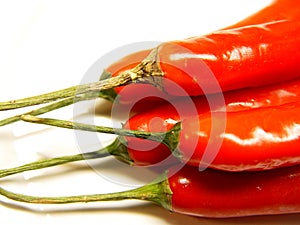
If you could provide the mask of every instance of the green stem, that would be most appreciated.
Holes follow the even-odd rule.
[[[122,141],[117,138],[113,143],[106,147],[102,149],[96,151],[80,154],[78,154],[67,156],[58,157],[49,159],[41,160],[34,162],[29,163],[24,165],[12,168],[0,170],[0,178],[16,174],[27,171],[40,169],[55,166],[64,164],[77,161],[93,159],[106,157],[107,156],[112,155],[116,156],[126,163],[131,164],[132,162],[128,155],[126,146],[122,144]]]
[[[131,190],[120,192],[105,194],[79,195],[78,196],[46,197],[33,196],[16,193],[0,188],[0,194],[12,200],[17,201],[29,203],[44,204],[58,204],[77,203],[81,203],[101,201],[115,201],[120,200],[133,199],[149,201],[154,202],[160,205],[169,210],[171,210],[171,200],[172,192],[168,184],[168,180],[165,173],[157,178],[155,181],[139,188]]]
[[[74,98],[75,97],[70,97],[45,106],[28,112],[10,117],[2,120],[0,120],[0,126],[2,126],[16,122],[21,120],[21,116],[24,115],[30,115],[35,116],[43,114],[60,108],[65,107],[69,105],[73,104],[77,102],[94,99],[100,96],[99,95],[98,93],[89,93],[91,94],[86,94],[77,96]],[[108,99],[109,95],[104,94],[106,93],[101,93],[101,97],[104,98]]]
[[[95,132],[115,134],[122,136],[124,136],[140,138],[162,143],[169,147],[170,150],[175,150],[178,144],[180,131],[181,131],[181,123],[175,124],[172,129],[166,132],[149,132],[137,130],[131,130],[120,128],[113,128],[109,127],[92,125],[62,120],[47,118],[41,118],[29,115],[24,115],[20,118],[24,121],[33,123],[42,124],[58,127],[70,129],[89,131]]]
[[[68,98],[43,107],[42,107],[38,109],[27,112],[23,114],[16,115],[2,120],[0,120],[0,126],[2,126],[16,122],[21,120],[21,116],[24,115],[31,115],[35,116],[43,114],[69,105],[73,103],[74,102],[74,98]]]
[[[28,106],[40,104],[58,100],[59,99],[70,97],[75,95],[77,89],[76,85],[75,87],[73,87],[45,94],[30,97],[16,100],[12,100],[5,102],[0,102],[0,111],[14,109]]]
[[[47,103],[53,101],[70,97],[75,97],[79,95],[86,94],[94,94],[101,97],[101,90],[109,89],[120,86],[126,84],[125,79],[121,80],[122,79],[114,77],[112,78],[103,80],[92,83],[80,85],[75,86],[60,90],[40,95],[30,97],[16,100],[12,100],[5,102],[0,102],[0,111],[13,109],[25,107],[40,104]],[[119,83],[117,81],[120,79]]]
[[[97,93],[101,97],[105,97],[108,93],[102,90],[107,90],[112,89],[116,87],[123,86],[132,83],[147,83],[152,84],[159,88],[162,88],[161,79],[163,75],[157,59],[157,49],[154,49],[143,61],[131,70],[120,74],[120,75],[106,79],[97,81],[92,83],[74,86],[60,90],[44,94],[26,98],[16,100],[12,100],[4,102],[0,102],[0,111],[13,109],[25,107],[49,102],[54,101],[61,99],[70,97],[74,97],[78,95],[85,94]],[[106,74],[107,78],[110,76]]]
[[[101,90],[99,93],[99,97],[103,98],[111,102],[115,102],[113,101],[115,100],[117,96],[117,92],[112,88],[110,89]],[[104,70],[101,75],[99,80],[101,80],[110,79],[112,76],[113,75],[109,72],[105,70]]]

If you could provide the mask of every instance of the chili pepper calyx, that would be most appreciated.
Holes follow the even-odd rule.
[[[165,133],[164,140],[163,138],[162,143],[166,145],[172,152],[176,151],[179,142],[179,138],[182,127],[181,126],[181,122],[179,122],[175,124],[169,131]]]
[[[150,53],[143,61],[131,70],[129,72],[133,83],[143,83],[150,84],[160,89],[161,90],[163,90],[162,79],[162,78],[164,74],[161,68],[160,67],[158,57],[158,50],[159,49],[155,48]]]
[[[140,188],[143,192],[148,193],[150,193],[145,200],[148,200],[153,202],[163,207],[168,210],[172,211],[172,197],[173,193],[170,187],[168,180],[168,171],[166,171],[160,175],[150,183]]]
[[[111,102],[114,102],[115,98],[116,100],[117,95],[116,91],[112,88],[110,89],[108,89],[100,90],[99,95],[99,97],[103,98]],[[109,72],[105,70],[104,70],[101,75],[99,80],[101,81],[102,80],[108,79],[112,77],[112,74]]]
[[[133,165],[134,163],[134,162],[130,157],[128,153],[127,145],[126,145],[127,143],[124,137],[118,136],[115,140],[110,146],[108,150],[109,153],[114,156],[119,160],[126,163],[126,164]]]

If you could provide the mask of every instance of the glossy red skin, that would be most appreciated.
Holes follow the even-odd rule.
[[[190,38],[185,40],[169,42],[161,44],[158,49],[158,53],[160,61],[160,65],[164,73],[163,86],[165,91],[172,96],[181,95],[173,85],[169,84],[169,80],[179,85],[185,90],[188,95],[193,96],[231,90],[248,87],[252,87],[264,85],[272,83],[276,83],[300,77],[300,52],[295,50],[300,48],[300,21],[289,21],[279,20],[268,23],[243,27],[227,30],[221,30],[205,36]],[[217,81],[213,83],[211,77],[203,79],[207,74],[215,77]],[[219,89],[214,86],[219,85]]]
[[[219,169],[231,171],[252,170],[265,170],[279,167],[292,165],[300,163],[300,156],[299,152],[300,140],[300,102],[296,102],[274,107],[262,108],[237,112],[233,112],[227,113],[226,122],[226,128],[222,133],[212,137],[210,135],[211,127],[219,125],[213,124],[211,118],[211,114],[201,115],[198,117],[193,117],[183,120],[178,149],[182,155],[182,161],[195,166],[199,166],[209,140],[213,146],[221,140],[222,143],[215,158],[208,166]],[[213,118],[217,119],[221,114],[215,113]],[[200,121],[200,125],[195,125],[196,118]],[[193,145],[191,144],[193,140],[197,140],[197,144]],[[204,166],[207,162],[202,162]]]
[[[268,121],[269,125],[278,124],[277,121],[283,121],[285,115],[281,113],[280,105],[296,102],[300,102],[300,80],[269,86],[250,89],[246,89],[229,92],[224,93],[225,105],[214,105],[214,112],[227,110],[228,123],[235,134],[243,133],[243,135],[248,135],[250,131],[251,127],[262,124],[257,123],[257,118],[261,119],[260,123],[265,124],[264,120]],[[172,128],[174,123],[185,120],[183,134],[195,135],[192,130],[199,131],[199,127],[189,129],[189,123],[193,125],[195,124],[191,118],[200,115],[200,128],[204,128],[209,138],[210,126],[210,115],[209,110],[211,110],[205,97],[198,97],[193,99],[198,112],[191,113],[188,109],[179,116],[176,109],[186,107],[186,99],[179,100],[170,104],[165,104],[152,110],[138,114],[129,119],[124,127],[135,130],[140,130],[156,132],[163,132]],[[283,156],[293,156],[290,160],[294,163],[295,158],[299,161],[296,149],[287,153],[286,150],[278,151],[279,147],[285,148],[285,143],[277,146],[274,150],[270,151],[270,155],[261,156],[261,152],[257,151],[250,154],[244,153],[245,149],[251,150],[251,148],[256,148],[256,146],[249,146],[247,147],[237,146],[232,143],[232,145],[228,144],[222,148],[222,152],[210,166],[218,169],[229,170],[269,169],[270,167],[283,166],[282,163],[287,161]],[[165,145],[145,140],[134,138],[126,138],[128,142],[128,151],[132,159],[139,165],[149,165],[163,161],[170,153],[169,149]],[[182,146],[180,148],[182,152],[186,151],[183,160],[194,165],[199,165],[208,138],[199,140],[199,148],[190,160],[187,155],[190,153],[188,146],[192,143],[182,137],[181,142]],[[277,159],[280,161],[267,166],[255,160],[262,160],[266,161],[266,157],[270,157],[270,159]],[[268,115],[264,117],[261,116],[270,111],[275,111],[280,118],[273,118]],[[291,113],[290,120],[292,115],[295,117],[295,121],[299,120],[296,113]],[[145,151],[145,144],[149,150],[152,143],[153,150]],[[244,130],[239,126],[245,123]],[[242,111],[252,110],[246,114]],[[260,111],[251,111],[254,109],[260,109]],[[278,108],[271,108],[275,106],[280,106]],[[239,113],[244,116],[238,117]],[[152,118],[161,118],[155,120]],[[261,157],[256,159],[257,155]],[[264,108],[269,107],[269,109]]]
[[[245,110],[264,107],[270,107],[274,106],[281,105],[292,102],[300,101],[300,79],[295,79],[297,80],[293,80],[276,84],[263,86],[254,88],[246,88],[233,91],[224,92],[223,94],[226,105],[226,111],[228,112]],[[218,107],[216,105],[214,111],[221,110],[222,104]],[[219,95],[209,95],[212,96],[216,96],[216,98],[219,98]]]
[[[127,85],[127,92],[121,94],[122,102],[130,103],[139,96],[141,90],[149,96],[154,95],[167,99],[169,95],[187,95],[196,96],[206,93],[212,93],[222,91],[232,90],[252,86],[257,86],[284,81],[295,77],[299,77],[300,71],[299,58],[300,54],[298,50],[300,45],[300,9],[297,1],[289,0],[277,0],[269,6],[249,17],[233,25],[207,35],[195,37],[180,41],[166,42],[159,46],[158,55],[160,59],[160,65],[166,79],[164,79],[162,85],[165,90],[168,95],[162,93],[151,85],[143,84]],[[134,54],[120,61],[120,65],[124,64],[126,68],[131,69],[136,63],[146,57],[146,52]],[[209,73],[212,71],[222,89],[211,88],[211,81],[202,83],[205,71]],[[180,93],[167,81],[170,80],[183,87],[186,93]],[[182,54],[188,53],[188,56],[176,61],[172,56],[183,53]],[[202,54],[201,69],[201,73],[197,70],[193,72],[193,68],[198,68]],[[113,72],[113,76],[117,76],[125,70],[121,68],[120,70]],[[199,83],[209,89],[204,91],[199,87]],[[119,93],[124,88],[118,88],[115,90]],[[208,56],[217,60],[212,60],[206,59],[207,55]],[[189,75],[184,72],[182,71],[189,71]]]
[[[298,166],[283,168],[269,171],[245,172],[234,173],[212,170],[207,170],[200,172],[197,168],[185,166],[183,169],[172,168],[177,170],[176,174],[172,170],[169,174],[168,182],[173,194],[171,199],[172,203],[172,210],[179,213],[204,217],[236,217],[258,215],[268,215],[300,212],[300,167]]]

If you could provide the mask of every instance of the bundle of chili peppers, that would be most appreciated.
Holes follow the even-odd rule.
[[[255,215],[293,213],[300,212],[300,88],[300,54],[297,50],[300,45],[300,9],[294,0],[277,0],[263,10],[236,24],[204,36],[194,37],[188,39],[163,43],[156,48],[135,53],[125,57],[107,68],[100,81],[23,99],[0,103],[0,110],[7,110],[50,102],[55,102],[41,108],[0,121],[1,126],[20,120],[65,128],[117,134],[115,141],[107,147],[93,152],[38,161],[15,168],[0,170],[0,178],[25,171],[38,169],[86,159],[100,158],[113,155],[124,162],[134,166],[161,164],[168,167],[168,170],[151,183],[140,188],[119,193],[62,197],[39,197],[17,194],[0,188],[0,194],[17,201],[50,204],[131,199],[149,200],[158,204],[171,211],[197,216],[212,217],[231,217]],[[114,102],[119,112],[125,105],[136,101],[141,90],[148,97],[134,105],[135,114],[120,128],[97,126],[36,116],[77,102],[102,97]]]

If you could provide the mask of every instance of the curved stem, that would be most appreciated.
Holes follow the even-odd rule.
[[[35,116],[39,115],[55,110],[69,105],[73,103],[74,102],[74,98],[68,98],[43,107],[42,107],[38,109],[27,112],[23,114],[16,115],[2,120],[0,120],[0,126],[2,126],[16,122],[21,120],[21,116],[24,115],[31,115]]]
[[[113,143],[107,146],[102,149],[96,151],[85,153],[59,157],[32,162],[24,165],[12,168],[0,170],[0,178],[16,174],[27,171],[40,169],[55,166],[64,164],[77,161],[93,159],[102,158],[112,155],[113,155],[119,158],[128,164],[132,164],[132,161],[128,155],[126,146],[124,145],[123,144],[121,140],[117,138]]]
[[[163,75],[161,69],[157,60],[157,49],[154,49],[143,61],[131,70],[120,74],[120,75],[106,79],[97,81],[92,83],[74,86],[60,90],[44,94],[26,98],[16,100],[12,100],[4,102],[0,102],[0,111],[13,109],[25,107],[49,102],[54,101],[61,99],[70,97],[74,97],[78,95],[85,94],[97,93],[101,97],[107,98],[106,93],[101,91],[125,85],[132,83],[147,83],[155,85],[157,87],[162,88],[161,80],[160,79]]]
[[[21,114],[17,115],[1,120],[0,121],[0,127],[6,125],[16,122],[21,120],[22,115],[30,115],[35,116],[39,115],[70,105],[81,101],[90,100],[98,97],[100,95],[90,94],[85,94],[83,95],[77,96],[74,98],[75,97],[70,97],[53,103],[37,109]]]
[[[94,152],[88,153],[68,156],[58,157],[50,159],[42,160],[30,163],[20,166],[13,168],[0,170],[0,178],[27,171],[40,169],[54,166],[68,163],[87,159],[100,158],[107,156],[109,153],[105,151],[101,152],[102,151],[98,151]]]
[[[58,100],[61,99],[73,96],[75,96],[76,90],[77,90],[77,86],[73,86],[75,87],[72,87],[49,93],[30,97],[16,100],[12,100],[5,102],[0,102],[0,111],[13,109],[40,104]]]
[[[12,100],[5,102],[0,102],[0,111],[13,109],[25,107],[35,105],[46,103],[69,97],[75,97],[82,94],[94,94],[94,96],[101,97],[101,90],[105,90],[124,85],[128,82],[128,75],[127,77],[127,81],[125,75],[124,78],[118,77],[118,80],[116,77],[95,82],[94,83],[79,85],[56,91],[40,95],[30,97],[16,100]]]
[[[171,210],[171,198],[172,192],[169,187],[167,178],[166,174],[162,174],[153,182],[136,189],[120,192],[104,194],[81,195],[75,196],[49,197],[31,196],[12,192],[2,188],[0,188],[0,194],[12,200],[17,201],[29,203],[44,204],[56,204],[79,203],[83,203],[99,201],[113,201],[131,199],[150,201],[154,202],[170,210]]]
[[[48,118],[42,118],[29,115],[24,115],[20,117],[24,121],[32,123],[48,125],[63,128],[79,130],[95,132],[113,134],[115,134],[123,136],[135,137],[147,139],[149,138],[151,140],[161,142],[166,133],[162,132],[158,133],[154,133],[136,130],[131,130],[120,128],[115,128],[103,126],[90,125],[88,124],[73,122],[65,120],[54,119]]]
[[[4,169],[0,170],[0,178],[27,171],[40,169],[54,166],[68,163],[78,161],[90,159],[101,158],[105,157],[109,155],[108,151],[106,149],[102,149],[97,151],[86,153],[67,156],[58,157],[49,159],[41,160],[34,162],[29,163],[24,165],[8,169]]]
[[[24,115],[20,118],[24,121],[33,123],[42,124],[59,127],[63,128],[80,130],[96,132],[104,133],[115,134],[122,136],[135,137],[149,140],[162,143],[168,146],[170,150],[174,150],[178,146],[179,136],[181,129],[181,123],[175,124],[172,129],[166,132],[149,132],[137,130],[131,130],[120,128],[113,128],[109,127],[92,125],[62,120],[47,118],[41,118],[29,115]]]

